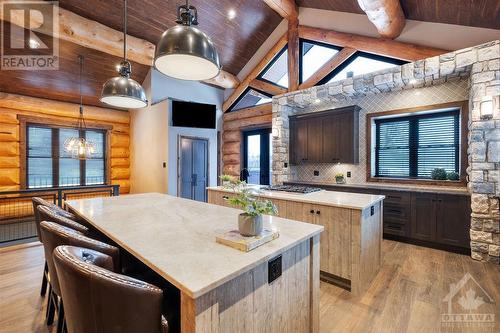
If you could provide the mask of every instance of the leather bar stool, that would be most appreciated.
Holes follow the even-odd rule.
[[[53,256],[65,305],[67,330],[71,333],[117,332],[126,333],[153,333],[168,332],[168,324],[161,313],[161,307],[163,295],[162,290],[151,284],[110,271],[111,264],[107,256],[91,250],[68,246],[60,246],[55,249]]]
[[[40,235],[40,230],[39,225],[42,220],[39,212],[38,207],[44,207],[48,208],[52,212],[60,216],[74,221],[75,217],[74,215],[68,212],[56,205],[50,202],[38,197],[33,197],[32,200],[35,222],[35,224],[37,231],[38,240],[42,241]],[[45,260],[44,271],[42,277],[41,291],[40,292],[41,296],[45,296],[47,288],[48,279],[48,268],[47,263]],[[79,229],[78,225],[76,228]]]
[[[62,332],[64,320],[64,306],[61,294],[58,277],[55,269],[52,255],[55,248],[61,245],[71,245],[83,247],[95,250],[108,255],[112,260],[112,269],[118,272],[120,269],[120,264],[119,249],[115,247],[85,236],[83,233],[53,222],[41,221],[40,226],[41,235],[43,242],[45,257],[48,265],[49,281],[49,296],[47,306],[47,325],[53,324],[55,312],[57,311],[58,319],[57,332]],[[42,209],[42,206],[37,209]]]

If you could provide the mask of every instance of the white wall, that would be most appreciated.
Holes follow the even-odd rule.
[[[179,135],[207,138],[209,142],[209,181],[211,186],[217,183],[217,130],[222,126],[222,107],[224,91],[198,82],[177,80],[165,76],[155,70],[151,70],[143,85],[147,92],[150,106],[139,110],[131,110],[131,193],[156,192],[177,195],[177,162],[178,140]],[[171,99],[210,104],[215,104],[217,108],[217,129],[208,129],[180,128],[171,126]],[[165,161],[167,168],[162,168]]]

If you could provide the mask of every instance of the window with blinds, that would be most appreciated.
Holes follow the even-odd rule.
[[[105,174],[106,170],[105,161],[105,131],[93,130],[79,131],[75,129],[67,128],[58,128],[46,127],[39,125],[28,125],[26,135],[27,147],[26,158],[27,188],[40,188],[64,186],[79,186],[105,184],[106,180]],[[84,137],[96,144],[97,150],[96,154],[90,159],[80,161],[64,151],[63,146],[66,139],[76,136]]]
[[[460,125],[460,109],[455,109],[451,111],[421,114],[417,115],[393,118],[375,119],[376,134],[375,155],[375,177],[414,178],[431,178],[431,171],[436,168],[442,168],[449,172],[454,171],[459,173]]]

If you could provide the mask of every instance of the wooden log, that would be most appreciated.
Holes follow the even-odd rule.
[[[0,168],[20,168],[20,160],[18,156],[6,157],[8,156],[1,156],[0,159]],[[0,144],[4,144],[2,143],[0,143]]]
[[[282,17],[286,19],[295,18],[298,16],[298,8],[295,2],[295,0],[263,0],[264,4],[265,3]]]
[[[299,86],[299,89],[306,89],[314,86],[334,70],[341,65],[355,53],[356,53],[356,50],[345,46],[342,50],[326,63],[317,71],[310,77]]]
[[[415,61],[443,54],[449,52],[446,50],[412,44],[399,42],[388,39],[368,37],[318,28],[303,26],[299,26],[299,34],[300,38],[309,39],[334,45],[341,47],[347,47],[374,54],[390,57],[407,61]]]
[[[0,92],[0,108],[7,108],[35,112],[39,114],[44,114],[61,117],[66,117],[79,118],[79,109],[77,104],[26,96]],[[130,115],[128,111],[122,111],[98,107],[92,106],[85,106],[85,118],[89,120],[104,121],[114,123],[119,123],[130,124]]]
[[[127,179],[121,179],[117,180],[111,180],[111,184],[114,185],[120,185],[120,194],[128,194],[130,191],[130,181]]]
[[[248,108],[242,109],[244,110],[234,111],[229,113],[225,113],[223,117],[224,122],[228,122],[230,121],[259,116],[263,115],[272,114],[272,103],[262,104],[254,107]]]
[[[0,145],[0,158],[4,157],[15,156],[19,156],[19,142],[2,142]]]
[[[3,168],[1,169],[0,170],[0,185],[3,186],[8,186],[19,185],[20,183],[20,169],[18,168]]]
[[[9,191],[19,191],[20,189],[20,185],[4,186],[0,185],[0,192]]]
[[[130,155],[130,150],[127,148],[113,148],[112,146],[110,157],[113,158],[128,158]]]
[[[12,124],[0,123],[0,142],[4,142],[15,141],[19,141],[19,125],[15,124]]]
[[[112,133],[110,143],[112,148],[129,148],[130,142],[130,136],[128,135],[122,134],[118,134]]]
[[[224,131],[222,136],[224,143],[231,142],[237,142],[241,141],[241,132],[236,130],[231,130],[229,131]]]
[[[239,142],[232,142],[228,143],[224,143],[222,147],[223,155],[223,156],[227,154],[240,154],[240,148],[241,146]]]
[[[298,90],[299,82],[299,72],[300,68],[299,63],[299,35],[298,30],[299,22],[297,16],[289,18],[288,23],[288,87],[288,91],[290,92]]]
[[[95,21],[85,18],[63,8],[59,8],[59,34],[54,37],[88,48],[96,50],[119,57],[123,57],[123,35],[122,31],[116,30]],[[129,60],[148,66],[152,66],[155,52],[155,45],[148,41],[127,34],[127,56]],[[218,77],[206,82],[212,84],[226,88],[235,88],[238,82],[237,78],[233,75],[222,70]],[[11,12],[10,18],[10,22],[23,27],[28,26],[24,21],[24,15],[22,11],[17,12]],[[30,15],[30,26],[40,26],[44,18],[39,15]],[[52,31],[46,31],[46,34],[52,35]]]
[[[224,131],[228,130],[232,130],[250,128],[256,126],[260,126],[267,125],[271,126],[272,122],[272,115],[270,114],[268,115],[264,115],[256,117],[242,119],[224,123]]]
[[[125,134],[130,135],[130,124],[113,123],[112,135],[113,134]]]
[[[240,154],[224,154],[223,157],[223,161],[224,165],[229,164],[239,164],[241,161]]]
[[[240,176],[240,164],[226,164],[228,165],[224,165],[223,170],[224,174],[225,174],[233,176],[238,177]]]
[[[250,87],[259,91],[262,91],[269,94],[273,96],[283,94],[287,92],[287,89],[277,85],[264,81],[257,79],[255,79],[250,82]]]
[[[130,159],[128,158],[110,158],[110,168],[120,167],[124,167],[129,168],[130,166]]]
[[[16,110],[3,108],[0,108],[0,123],[9,124],[19,124],[19,122],[17,118],[17,114]]]
[[[400,3],[400,0],[358,0],[358,3],[361,8],[367,15],[369,19],[375,26],[382,37],[393,39],[400,35],[405,25],[405,16]]]
[[[126,179],[130,179],[130,170],[129,168],[113,167],[112,167],[110,171],[111,171],[111,180]]]
[[[275,56],[284,48],[287,43],[288,37],[286,32],[278,41],[273,47],[264,57],[258,64],[236,88],[234,91],[223,104],[223,109],[225,113],[230,107],[246,89],[249,85],[251,81],[257,77],[260,73]]]

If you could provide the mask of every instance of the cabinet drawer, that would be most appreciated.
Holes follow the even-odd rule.
[[[401,236],[407,236],[405,225],[397,223],[388,223],[384,221],[384,228],[383,232],[386,234],[396,235]]]
[[[408,223],[409,219],[409,215],[410,211],[409,206],[406,206],[398,204],[388,203],[384,203],[384,209],[383,214],[384,222],[391,222],[395,223],[404,224]]]
[[[390,204],[401,205],[401,206],[410,204],[410,193],[397,191],[382,191],[381,195],[385,195],[384,204],[384,206],[388,204]]]

